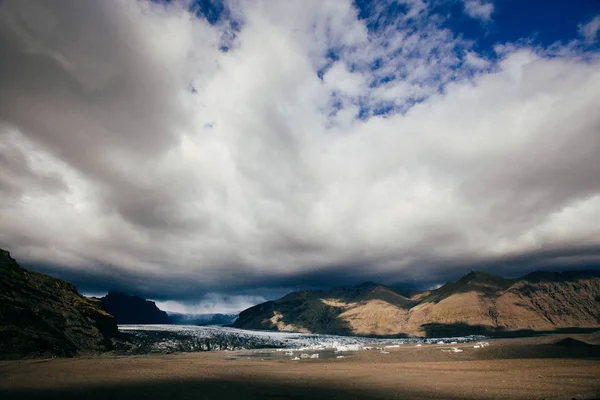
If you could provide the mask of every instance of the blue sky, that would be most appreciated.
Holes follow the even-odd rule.
[[[590,23],[600,12],[600,0],[579,0],[567,3],[561,0],[534,0],[525,2],[516,0],[470,0],[436,0],[423,2],[429,8],[426,19],[434,20],[441,29],[449,29],[453,34],[469,43],[470,48],[493,62],[500,57],[496,51],[496,45],[515,44],[523,44],[543,48],[559,45],[566,45],[582,39],[581,26]],[[389,30],[410,28],[418,30],[422,23],[413,18],[406,17],[412,2],[372,0],[356,0],[352,3],[357,12],[358,19],[364,22],[372,36],[386,35]],[[231,36],[235,36],[243,22],[233,17],[228,8],[228,4],[220,0],[195,0],[190,7],[201,18],[205,18],[210,24],[224,24],[232,27]],[[409,99],[402,107],[386,101],[375,105],[362,102],[358,115],[358,119],[367,119],[373,115],[385,115],[404,111],[423,99]],[[328,49],[329,62],[317,71],[322,78],[328,67],[340,58],[343,47],[338,46]],[[595,52],[600,48],[599,41],[589,41],[578,44],[580,52]],[[373,87],[397,78],[396,73],[377,77],[372,83]],[[373,60],[371,67],[374,71],[382,65],[383,60]],[[477,15],[477,10],[485,10],[487,6],[488,15]],[[340,104],[336,97],[331,100],[334,105]],[[224,44],[223,49],[227,50],[229,46]],[[333,113],[337,111],[334,106]]]
[[[451,16],[446,25],[454,31],[460,32],[467,38],[476,41],[476,47],[482,51],[491,53],[495,44],[499,43],[516,42],[520,40],[526,40],[536,45],[546,47],[558,42],[566,43],[579,38],[578,25],[587,23],[600,12],[600,3],[596,0],[577,0],[573,1],[553,0],[532,0],[528,1],[510,0],[498,0],[493,2],[494,8],[490,21],[484,22],[465,15],[461,2],[445,2],[450,10]]]
[[[530,40],[534,43],[543,46],[548,46],[557,42],[566,43],[579,37],[578,26],[589,22],[592,18],[600,13],[600,2],[596,0],[576,0],[572,1],[556,0],[532,0],[528,1],[512,0],[498,0],[485,2],[493,5],[493,11],[490,20],[482,21],[465,14],[464,2],[457,0],[436,0],[427,2],[432,5],[434,12],[446,18],[444,25],[455,32],[460,33],[470,40],[474,40],[482,51],[492,51],[494,45],[498,43],[515,42],[522,39]],[[354,4],[361,18],[367,19],[375,13],[377,22],[370,23],[370,28],[374,31],[378,31],[387,23],[394,23],[408,7],[400,2],[394,1],[355,0]],[[212,24],[232,20],[226,5],[222,0],[195,0],[190,8],[196,11],[197,15],[206,19]],[[375,7],[376,3],[384,3],[383,12]]]
[[[465,14],[464,2],[460,0],[435,0],[427,2],[432,5],[433,12],[445,18],[444,26],[476,42],[476,47],[482,51],[491,53],[495,44],[526,40],[541,46],[548,46],[558,42],[566,43],[580,37],[578,26],[587,23],[600,13],[600,1],[596,0],[531,0],[527,1],[513,0],[500,0],[481,2],[494,5],[490,20],[483,21]],[[407,6],[397,1],[363,0],[355,0],[354,5],[358,11],[359,18],[367,19],[375,15],[375,21],[369,24],[370,30],[377,31],[387,24],[394,23],[406,10]],[[222,0],[195,0],[190,7],[196,11],[198,16],[205,18],[212,24],[232,20],[226,5]],[[383,9],[376,7],[378,3],[384,3]],[[588,49],[597,49],[597,42]]]
[[[548,49],[555,45],[564,46],[580,41],[576,45],[580,53],[597,52],[600,47],[598,40],[582,41],[581,27],[591,22],[600,12],[600,0],[578,0],[571,2],[560,0],[533,0],[529,1],[507,0],[422,0],[427,9],[425,19],[442,29],[447,29],[467,43],[469,48],[491,61],[497,61],[500,56],[497,51],[497,45],[516,44]],[[371,36],[387,35],[390,31],[408,29],[419,30],[424,23],[417,17],[407,17],[409,10],[417,1],[359,0],[355,0],[351,3],[356,10],[358,19],[364,22]],[[194,0],[189,7],[198,17],[206,19],[210,24],[228,26],[227,42],[220,47],[224,51],[230,50],[229,40],[234,40],[244,21],[231,13],[229,3],[222,0]],[[372,103],[359,99],[360,107],[356,117],[364,121],[372,116],[393,114],[404,111],[423,100],[417,97],[408,99],[403,105],[386,102]],[[344,46],[333,46],[327,50],[328,62],[318,69],[317,73],[321,78],[330,66],[341,58]],[[393,71],[393,73],[376,77],[371,83],[372,87],[398,78],[401,71]],[[331,115],[335,115],[341,104],[338,97],[333,95]],[[373,71],[379,68],[386,62],[380,59],[374,59],[370,66]],[[350,69],[361,67],[350,64]],[[465,54],[456,54],[461,59]],[[445,82],[439,82],[441,88]]]
[[[482,46],[490,47],[497,42],[511,42],[524,38],[534,37],[542,45],[549,45],[557,41],[568,41],[578,37],[578,25],[588,22],[600,12],[600,2],[596,0],[577,0],[567,2],[563,0],[532,0],[528,1],[512,0],[502,0],[488,1],[494,6],[490,21],[479,21],[464,14],[464,2],[452,0],[437,0],[428,2],[434,4],[434,12],[451,17],[447,24],[454,31],[462,32],[466,37],[480,41]],[[197,0],[192,3],[191,8],[197,10],[198,15],[204,17],[212,24],[217,23],[229,17],[226,4],[220,0]],[[377,18],[383,21],[392,21],[396,19],[406,10],[406,6],[396,1],[387,1],[384,13],[378,13]],[[375,0],[355,0],[354,4],[358,11],[360,18],[366,18],[372,14],[374,4],[383,2]],[[378,27],[377,24],[371,24],[375,31]]]
[[[24,264],[73,281],[83,292],[100,293],[117,289],[195,309],[227,310],[300,288],[324,288],[370,281],[427,288],[476,269],[513,277],[537,269],[578,269],[600,267],[600,163],[600,118],[600,1],[451,0],[354,1],[200,0],[83,2],[78,0],[6,0],[0,4],[0,108],[0,244]]]

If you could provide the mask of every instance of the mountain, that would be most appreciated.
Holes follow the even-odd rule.
[[[238,315],[236,314],[188,314],[172,312],[166,312],[157,307],[153,301],[147,300],[137,296],[114,291],[110,291],[106,296],[99,299],[105,305],[106,309],[110,314],[114,315],[118,324],[170,324],[193,325],[228,325],[234,322]]]
[[[403,334],[401,328],[406,322],[409,310],[416,302],[398,293],[393,289],[383,285],[368,282],[351,288],[345,288],[322,292],[297,292],[291,293],[278,300],[266,302],[243,311],[233,325],[238,328],[304,332],[310,333],[394,335]]]
[[[154,302],[132,295],[114,291],[111,291],[105,296],[99,299],[104,305],[107,311],[115,317],[118,324],[170,324],[169,316],[166,312],[159,309]]]
[[[484,334],[504,334],[521,331],[550,331],[567,328],[600,328],[600,278],[590,273],[578,272],[553,273],[540,271],[515,279],[507,279],[480,272],[471,272],[455,282],[448,283],[435,290],[420,292],[396,290],[386,286],[368,282],[351,288],[317,292],[297,292],[291,293],[278,300],[263,303],[243,311],[233,325],[238,328],[322,333],[385,336],[452,336],[477,333]]]
[[[238,318],[238,314],[223,314],[219,313],[213,314],[187,314],[172,312],[168,312],[169,320],[169,324],[192,325],[196,325],[200,326],[209,325],[230,325]]]
[[[80,353],[108,350],[112,347],[112,340],[118,336],[116,320],[106,312],[101,302],[81,296],[73,285],[65,281],[23,268],[11,257],[8,251],[0,249],[0,358],[70,356]]]

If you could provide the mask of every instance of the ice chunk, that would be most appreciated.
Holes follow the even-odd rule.
[[[363,348],[358,344],[354,344],[352,345],[339,345],[335,347],[335,351],[338,352],[357,351],[359,351]]]

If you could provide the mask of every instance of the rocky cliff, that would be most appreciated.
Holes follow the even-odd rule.
[[[23,268],[4,250],[0,250],[0,358],[70,356],[80,353],[109,350],[112,346],[112,341],[118,334],[116,320],[105,311],[101,302],[81,296],[73,285],[65,281]]]

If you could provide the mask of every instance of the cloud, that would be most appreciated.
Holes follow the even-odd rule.
[[[7,248],[23,263],[68,278],[87,291],[128,290],[154,299],[195,301],[210,293],[270,297],[250,289],[316,287],[349,284],[365,279],[438,283],[460,270],[480,267],[512,273],[546,265],[574,267],[597,265],[600,253],[600,166],[596,160],[599,149],[600,61],[596,53],[578,53],[576,46],[562,51],[507,44],[494,57],[476,52],[473,44],[444,27],[444,20],[419,1],[407,1],[397,10],[390,3],[376,2],[364,16],[349,1],[324,1],[317,8],[294,2],[227,2],[227,11],[209,21],[189,13],[184,3],[121,2],[101,3],[54,1],[4,1],[0,8],[0,147],[0,246]],[[584,249],[585,259],[573,249]]]
[[[490,21],[492,14],[494,10],[494,6],[491,1],[481,0],[464,0],[464,10],[466,14],[475,19],[479,19],[485,22]]]
[[[588,22],[589,23],[579,25],[578,28],[579,33],[584,37],[586,43],[590,44],[596,42],[598,34],[600,30],[600,15],[598,15]]]
[[[255,296],[226,296],[214,293],[207,293],[201,301],[184,302],[168,300],[155,302],[161,310],[172,312],[187,314],[231,314],[238,313],[246,309],[255,305],[266,301],[265,297],[253,295]]]

